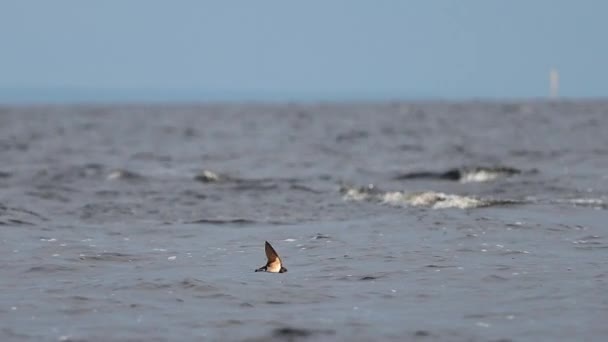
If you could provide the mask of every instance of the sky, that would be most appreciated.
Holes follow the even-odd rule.
[[[145,0],[0,0],[0,102],[60,99],[73,102],[83,98],[110,101],[131,96],[141,99],[317,100],[443,98],[526,98],[546,97],[549,93],[549,73],[552,67],[559,71],[561,97],[602,97],[608,95],[608,43],[608,1],[596,0],[417,0],[310,0],[304,1],[276,0],[183,0],[167,1]]]

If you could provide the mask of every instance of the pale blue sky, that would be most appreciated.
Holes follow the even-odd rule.
[[[560,72],[562,96],[595,97],[608,95],[608,43],[608,0],[513,0],[509,1],[479,0],[375,0],[239,1],[69,0],[0,0],[0,101],[37,94],[51,88],[67,92],[66,99],[79,97],[71,89],[118,91],[128,90],[141,97],[170,98],[180,93],[196,97],[198,93],[217,98],[299,99],[349,99],[413,97],[482,98],[545,97],[548,93],[548,72],[554,65]]]

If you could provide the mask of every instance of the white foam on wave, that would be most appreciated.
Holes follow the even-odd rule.
[[[518,175],[524,173],[534,173],[537,171],[535,170],[524,171],[509,167],[477,167],[475,168],[466,168],[460,170],[460,175],[459,182],[463,183],[480,182],[487,182],[497,180],[495,179]]]
[[[484,170],[478,170],[472,171],[463,172],[459,180],[461,183],[482,182],[487,182],[492,181],[504,175],[504,173],[494,171]]]
[[[363,189],[355,188],[349,188],[343,190],[343,199],[347,201],[361,201],[366,200],[370,197],[370,193],[369,193]]]
[[[571,204],[591,205],[601,205],[605,204],[605,200],[598,198],[574,198],[576,199],[571,199],[567,202],[573,203]]]
[[[208,170],[203,170],[203,171],[194,177],[194,179],[201,182],[208,183],[218,182],[224,179],[225,178],[216,173]]]
[[[571,198],[573,199],[561,200],[555,200],[554,203],[564,203],[582,207],[588,207],[600,210],[608,209],[608,203],[605,199],[599,198]]]
[[[450,208],[467,209],[480,207],[488,205],[488,202],[476,198],[430,191],[426,192],[412,193],[406,193],[398,191],[396,192],[388,192],[382,195],[381,199],[381,203],[396,206],[403,206],[403,205],[419,207],[429,207],[435,209],[446,209]]]
[[[488,206],[494,203],[494,202],[473,197],[430,191],[410,193],[399,191],[394,191],[384,192],[378,191],[372,186],[360,188],[355,187],[342,189],[343,199],[347,201],[376,201],[382,204],[394,206],[402,206],[423,207],[435,209],[447,209],[451,208],[466,209]]]

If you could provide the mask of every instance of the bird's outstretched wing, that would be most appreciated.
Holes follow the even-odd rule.
[[[270,244],[267,240],[265,243],[265,251],[268,261],[269,264],[277,261],[281,262],[281,260],[278,254]]]

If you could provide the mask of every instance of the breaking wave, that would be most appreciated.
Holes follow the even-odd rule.
[[[464,209],[468,209],[500,205],[515,204],[520,202],[509,200],[484,199],[470,196],[464,196],[433,191],[415,192],[409,193],[401,191],[379,191],[374,185],[369,185],[364,187],[354,187],[344,186],[339,190],[343,195],[343,199],[347,201],[368,201],[391,206],[402,207],[406,206],[415,207],[420,207],[436,209],[447,209],[451,208]]]

